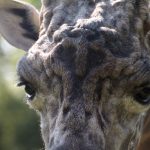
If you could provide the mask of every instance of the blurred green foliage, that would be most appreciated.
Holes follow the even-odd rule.
[[[24,0],[32,4],[38,8],[40,8],[41,4],[40,0]]]
[[[41,137],[39,124],[39,116],[25,104],[25,100],[23,100],[24,94],[24,90],[16,87],[16,82],[17,78],[16,73],[16,66],[17,62],[24,54],[24,52],[20,50],[16,49],[8,44],[1,37],[0,40],[0,150],[39,150],[44,149],[43,143]],[[24,0],[34,4],[39,10],[40,8],[40,0]]]

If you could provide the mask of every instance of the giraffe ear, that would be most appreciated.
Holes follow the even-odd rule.
[[[9,43],[18,48],[22,49],[26,51],[33,45],[38,38],[40,25],[39,20],[39,14],[37,10],[32,6],[29,4],[15,0],[0,0],[0,33]]]

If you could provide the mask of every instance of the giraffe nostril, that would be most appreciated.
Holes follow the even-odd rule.
[[[63,115],[66,116],[70,110],[70,107],[65,107],[63,110]]]
[[[89,118],[92,116],[92,113],[88,111],[85,111],[85,116]]]
[[[52,137],[50,141],[50,145],[49,143],[50,147],[54,144],[54,137]]]

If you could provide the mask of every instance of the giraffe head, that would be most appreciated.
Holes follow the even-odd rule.
[[[149,14],[150,2],[147,0],[50,0],[43,0],[40,15],[34,7],[26,3],[15,0],[0,0],[0,33],[13,45],[26,51],[26,55],[22,58],[18,64],[17,70],[20,81],[18,85],[25,86],[25,90],[27,94],[27,103],[40,114],[42,135],[45,145],[45,150],[118,150],[135,149],[140,137],[144,115],[150,106],[150,37],[149,31],[150,29],[150,18]]]

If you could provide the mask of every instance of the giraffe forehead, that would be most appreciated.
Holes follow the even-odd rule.
[[[53,72],[60,76],[67,77],[65,73],[74,74],[80,77],[85,76],[89,74],[95,70],[100,70],[98,74],[102,74],[104,72],[111,75],[115,68],[118,72],[116,76],[119,76],[119,71],[123,70],[123,68],[129,66],[133,61],[137,62],[137,58],[132,57],[132,54],[141,51],[140,43],[140,39],[136,38],[135,37],[134,33],[130,33],[130,17],[133,16],[134,2],[129,2],[121,0],[115,1],[90,1],[92,0],[84,1],[85,0],[77,1],[48,1],[47,0],[43,1],[43,9],[41,24],[44,29],[41,32],[40,36],[46,35],[49,42],[46,51],[48,53],[47,59],[43,60],[44,67],[47,73]],[[103,71],[107,68],[109,71]],[[132,24],[136,24],[134,20]],[[133,72],[136,70],[134,67]],[[125,58],[128,58],[127,62]],[[99,67],[101,69],[95,69]],[[132,58],[129,60],[130,56]],[[118,66],[118,70],[116,69]]]
[[[134,35],[128,34],[122,36],[122,32],[114,28],[103,26],[99,24],[97,28],[92,29],[92,23],[96,25],[97,23],[93,20],[87,19],[83,23],[79,25],[71,26],[65,24],[61,26],[58,30],[54,32],[52,38],[52,42],[47,34],[40,37],[38,41],[35,44],[29,51],[28,55],[26,57],[22,62],[24,62],[30,66],[28,67],[23,67],[27,70],[26,68],[32,68],[33,72],[37,72],[40,74],[45,74],[45,76],[51,77],[53,73],[58,76],[65,78],[69,81],[73,76],[84,77],[90,76],[97,79],[100,78],[104,78],[113,76],[118,77],[120,76],[120,72],[125,68],[129,68],[130,66],[136,62],[140,62],[141,66],[136,66],[132,65],[132,67],[130,74],[135,74],[133,73],[137,71],[136,67],[141,67],[145,56],[141,57],[141,49],[139,45],[140,41]],[[122,72],[121,77],[125,74]],[[39,78],[39,75],[36,77]]]
[[[48,38],[40,38],[36,43],[30,50],[27,56],[24,57],[20,63],[21,65],[23,64],[30,67],[23,67],[27,70],[29,70],[25,68],[32,68],[33,72],[39,72],[39,74],[44,74],[51,76],[52,71],[59,76],[66,76],[66,73],[73,74],[81,77],[86,76],[90,73],[92,77],[95,74],[103,75],[103,77],[112,76],[112,72],[118,67],[116,74],[120,74],[118,73],[125,68],[127,68],[133,63],[139,61],[141,64],[144,57],[142,58],[140,50],[136,46],[138,40],[131,36],[125,38],[121,38],[119,34],[116,30],[105,27],[101,27],[98,31],[93,31],[89,29],[77,28],[73,28],[67,27],[61,29],[54,33],[53,38],[53,42],[49,42]]]

